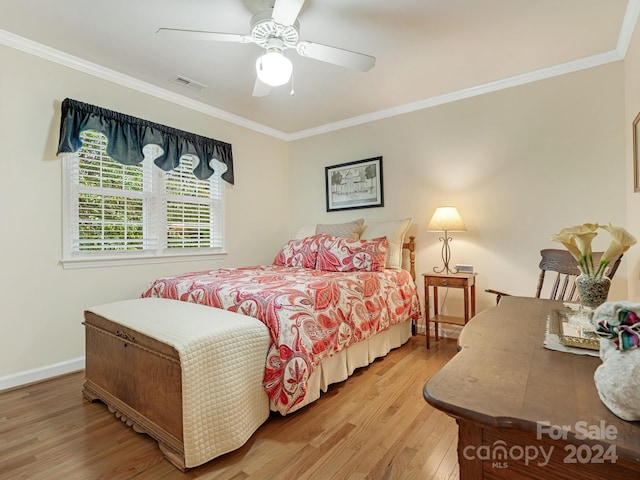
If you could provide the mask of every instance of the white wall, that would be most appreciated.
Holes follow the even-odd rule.
[[[415,220],[411,232],[418,240],[418,272],[425,272],[440,264],[439,234],[426,232],[426,224],[437,205],[457,205],[470,231],[453,234],[453,263],[473,263],[478,273],[478,308],[492,306],[494,298],[482,292],[486,287],[529,296],[534,292],[539,249],[556,246],[548,237],[561,228],[590,220],[625,225],[640,238],[638,219],[640,194],[632,194],[629,122],[640,107],[640,96],[636,87],[640,80],[639,42],[636,34],[627,61],[599,67],[297,141],[290,144],[0,45],[0,143],[3,148],[0,182],[0,247],[3,257],[0,297],[0,389],[31,370],[80,359],[84,354],[83,309],[90,305],[138,296],[150,280],[158,276],[190,270],[270,262],[284,240],[302,224],[338,222],[363,217],[371,221],[411,216]],[[59,263],[61,251],[61,165],[56,152],[60,102],[69,97],[232,143],[235,161],[236,185],[227,189],[227,257],[215,261],[74,270],[63,270]],[[329,213],[325,212],[324,166],[383,155],[385,207]],[[610,298],[640,298],[638,279],[640,247],[631,250],[614,282]],[[606,233],[596,240],[596,247],[606,245]],[[448,313],[457,313],[455,303],[448,301]]]
[[[0,294],[0,387],[10,384],[13,375],[80,358],[84,355],[84,332],[81,324],[83,309],[91,305],[139,296],[151,280],[157,276],[192,270],[270,262],[281,245],[288,226],[288,146],[284,142],[94,77],[7,47],[0,46],[0,143],[2,150],[0,184],[0,251],[2,255]],[[161,264],[138,266],[64,270],[58,263],[61,257],[61,160],[56,157],[61,101],[68,97],[231,143],[233,147],[236,184],[226,188],[227,208],[226,220],[228,256],[212,261]]]
[[[494,305],[495,297],[483,293],[486,287],[529,296],[535,292],[540,249],[561,246],[550,241],[550,235],[567,226],[585,222],[596,222],[626,225],[623,64],[612,64],[517,87],[294,142],[291,146],[291,224],[344,221],[360,217],[372,220],[412,217],[418,244],[417,271],[426,272],[441,264],[439,234],[426,231],[426,225],[437,205],[456,205],[468,229],[467,233],[452,233],[452,263],[471,263],[477,268],[478,310]],[[385,207],[379,208],[326,213],[325,208],[324,166],[329,165],[383,155]],[[615,278],[610,298],[625,298],[627,290],[627,274],[624,265]],[[604,249],[608,243],[608,234],[604,231],[593,245]],[[458,305],[449,301],[452,314]],[[460,291],[451,291],[450,298]]]
[[[625,63],[625,117],[624,125],[627,180],[625,184],[627,195],[627,220],[630,231],[640,240],[640,193],[634,193],[633,164],[633,150],[632,125],[633,121],[640,111],[640,29],[636,28],[627,52]],[[625,260],[628,266],[629,283],[628,298],[635,302],[640,302],[640,244],[628,250]]]

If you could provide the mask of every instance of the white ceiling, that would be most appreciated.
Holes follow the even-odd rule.
[[[216,111],[287,138],[367,120],[472,94],[621,59],[637,19],[640,0],[306,0],[299,17],[301,39],[330,45],[376,56],[376,66],[366,74],[288,53],[294,64],[295,95],[290,95],[290,86],[272,88],[270,96],[258,98],[252,96],[255,74],[255,60],[262,51],[257,45],[166,39],[154,33],[161,27],[248,34],[251,15],[267,7],[270,0],[112,0],[97,2],[82,0],[0,0],[0,42],[27,50],[40,43],[65,54],[63,63],[98,64],[115,79],[135,78],[139,85],[154,86],[174,93],[172,98],[187,97],[191,103]],[[208,86],[200,92],[169,82],[179,74]]]

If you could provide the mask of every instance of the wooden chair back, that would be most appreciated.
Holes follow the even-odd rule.
[[[568,302],[575,302],[579,301],[579,297],[575,281],[580,272],[577,262],[574,258],[567,250],[561,249],[544,249],[540,252],[542,257],[539,265],[540,271],[535,297],[538,298],[544,297]],[[622,259],[622,254],[610,262],[605,273],[611,280],[615,274]],[[594,265],[598,265],[603,252],[593,252]],[[545,280],[551,280],[546,283]]]

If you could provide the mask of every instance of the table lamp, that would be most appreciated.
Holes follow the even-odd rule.
[[[443,242],[442,251],[442,259],[445,265],[441,268],[434,267],[434,272],[439,273],[457,273],[457,267],[449,268],[450,255],[451,256],[449,243],[452,239],[449,235],[448,231],[468,231],[456,208],[452,206],[444,206],[436,209],[427,227],[427,231],[444,231],[444,236],[438,239]]]

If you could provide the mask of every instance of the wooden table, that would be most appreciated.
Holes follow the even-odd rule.
[[[471,318],[475,315],[476,298],[475,291],[475,273],[466,274],[458,273],[423,273],[424,285],[425,311],[426,341],[426,348],[430,349],[430,324],[432,321],[435,325],[435,340],[438,341],[439,337],[439,323],[444,323],[462,326],[466,325]],[[439,314],[438,287],[449,288],[459,288],[463,289],[463,295],[464,317],[459,317]],[[430,314],[429,287],[433,288],[433,318]]]
[[[521,297],[504,297],[498,306],[478,314],[463,330],[459,338],[459,353],[427,382],[424,388],[424,396],[428,403],[454,417],[459,425],[458,457],[461,479],[559,479],[576,480],[601,478],[614,479],[640,479],[640,422],[626,422],[611,413],[599,399],[593,378],[594,371],[601,363],[600,358],[548,350],[543,347],[547,315],[553,309],[562,307],[561,302]]]

